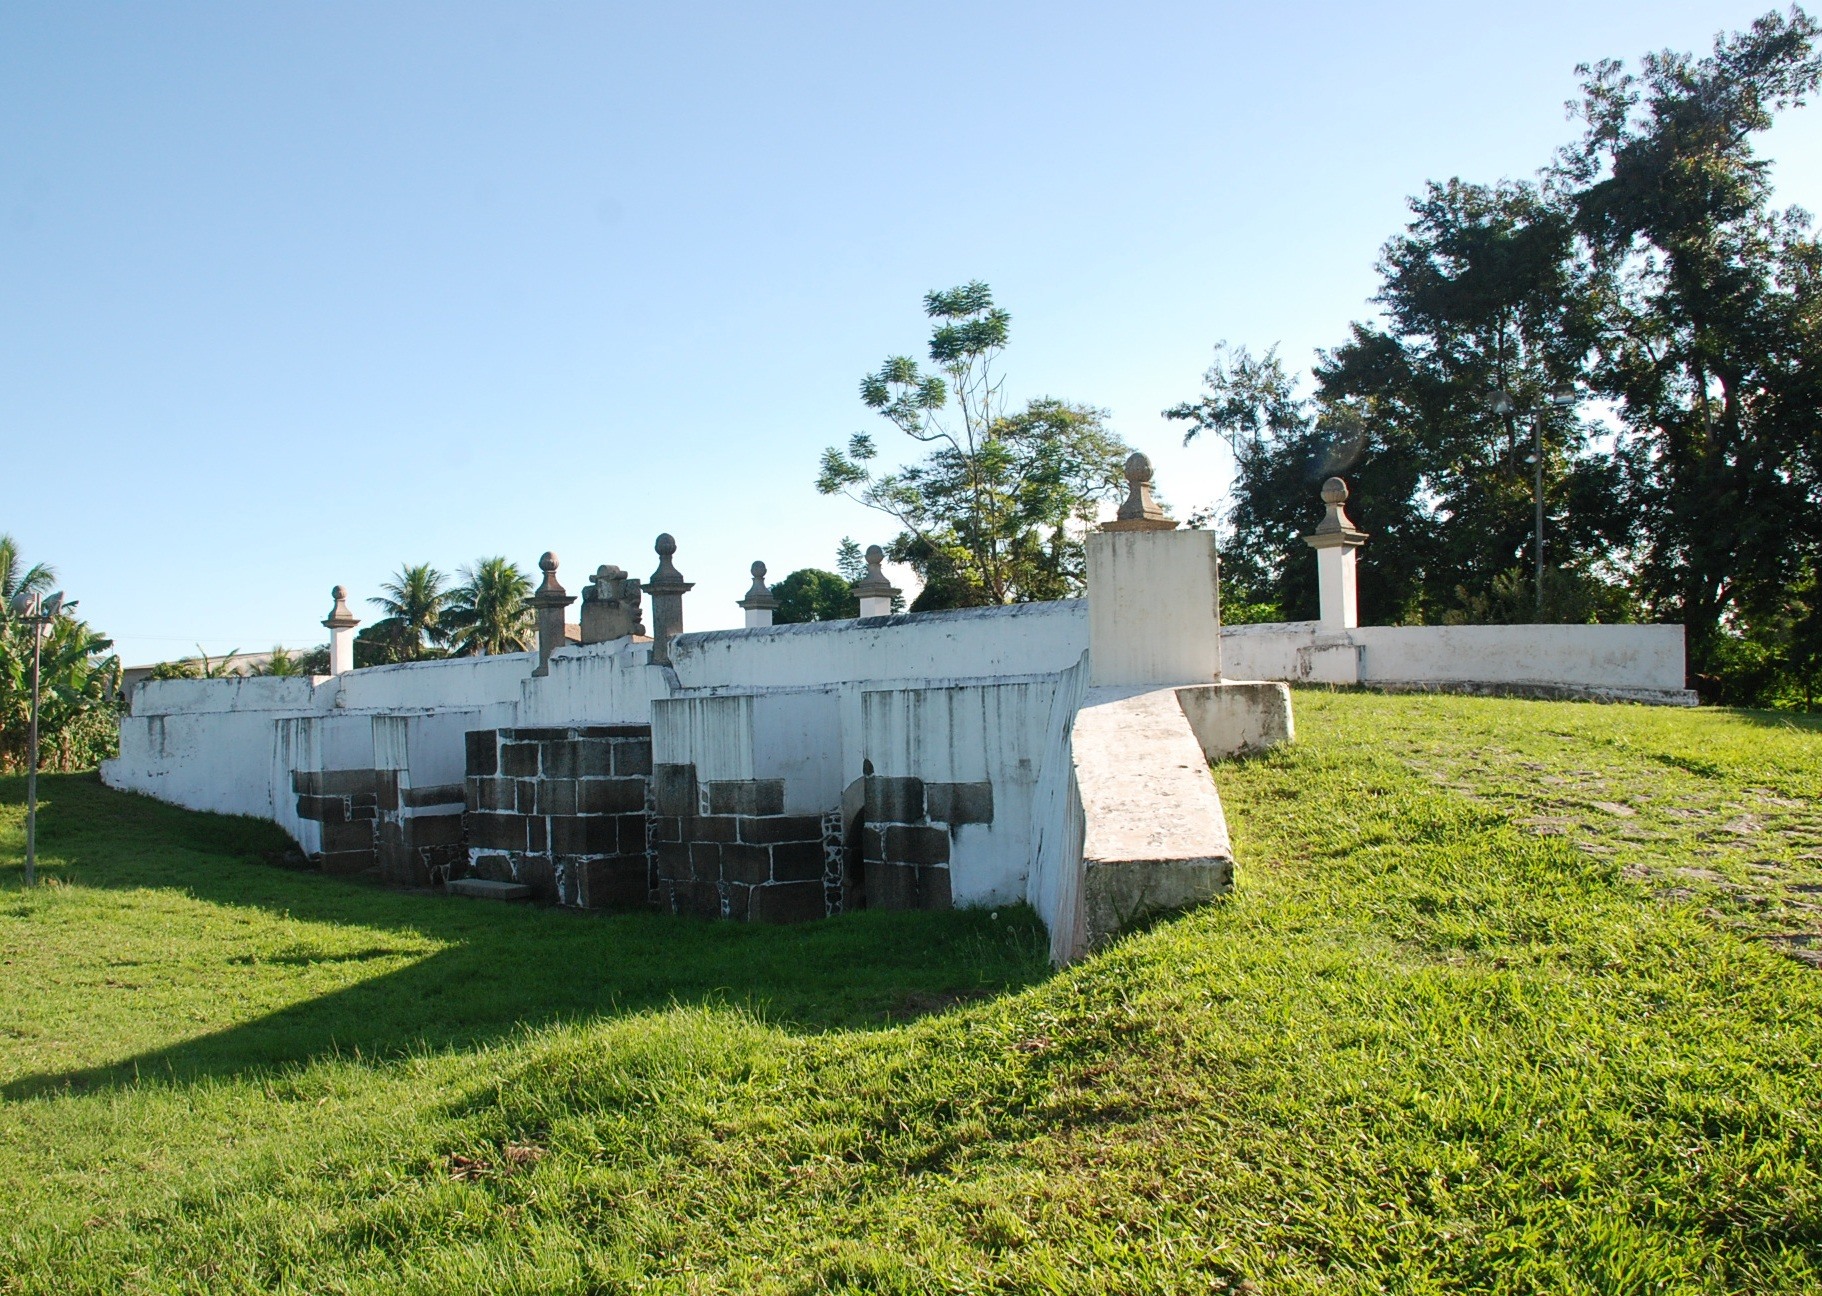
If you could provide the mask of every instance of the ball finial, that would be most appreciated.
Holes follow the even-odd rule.
[[[344,586],[337,585],[332,588],[332,599],[338,602],[344,600],[346,596],[346,592]]]
[[[1345,481],[1338,477],[1330,477],[1324,482],[1321,492],[1321,497],[1324,503],[1330,505],[1337,505],[1344,504],[1349,497],[1350,493]]]
[[[876,544],[869,546],[865,553],[865,561],[871,566],[876,567],[884,561],[884,550]]]
[[[750,568],[750,572],[756,581],[762,581],[767,573],[767,565],[762,561],[755,561]]]
[[[660,533],[655,540],[654,551],[662,557],[669,557],[675,553],[677,546],[673,536],[668,533]]]
[[[1125,461],[1124,474],[1127,482],[1137,485],[1151,482],[1154,477],[1153,465],[1147,456],[1140,452],[1135,452]]]
[[[546,573],[552,573],[557,570],[559,563],[558,559],[554,552],[546,551],[539,560],[539,568]]]

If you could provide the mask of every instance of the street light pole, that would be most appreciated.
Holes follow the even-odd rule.
[[[39,757],[39,717],[42,634],[38,610],[35,605],[30,621],[33,643],[32,690],[28,745],[28,805],[24,880],[27,887],[35,886],[35,852],[36,782]]]
[[[30,627],[33,643],[31,701],[28,737],[28,746],[26,843],[24,881],[27,887],[34,887],[36,879],[36,783],[39,760],[39,729],[42,647],[48,629],[65,605],[62,593],[57,591],[44,600],[35,592],[22,592],[15,595],[10,610],[14,616]]]

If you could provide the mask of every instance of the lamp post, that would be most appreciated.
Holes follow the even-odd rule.
[[[1574,392],[1565,390],[1554,393],[1547,397],[1545,405],[1538,406],[1532,412],[1534,439],[1533,453],[1528,457],[1534,469],[1534,578],[1535,616],[1541,621],[1544,608],[1544,553],[1543,422],[1549,407],[1564,409],[1573,407],[1579,399]],[[1500,388],[1493,393],[1491,405],[1494,412],[1503,417],[1510,417],[1518,409],[1511,394]]]
[[[42,645],[49,627],[64,608],[75,606],[75,600],[65,605],[61,591],[42,599],[36,592],[21,591],[11,600],[12,615],[30,627],[32,636],[32,689],[28,739],[28,805],[24,880],[27,887],[35,886],[36,778],[39,760],[39,724],[40,678]]]

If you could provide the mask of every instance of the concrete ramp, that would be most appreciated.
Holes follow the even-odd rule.
[[[1074,721],[1073,758],[1075,787],[1082,813],[1083,837],[1081,888],[1074,956],[1079,956],[1145,917],[1202,902],[1232,887],[1233,858],[1224,814],[1203,750],[1174,687],[1091,687]]]

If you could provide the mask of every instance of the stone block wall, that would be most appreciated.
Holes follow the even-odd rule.
[[[382,797],[377,828],[378,865],[382,879],[394,885],[417,887],[440,885],[458,873],[467,856],[463,822],[465,806],[463,784],[450,784],[423,788],[399,787],[397,807],[388,809]]]
[[[327,872],[346,875],[378,869],[384,881],[402,886],[425,886],[445,880],[465,855],[462,819],[463,787],[455,785],[418,789],[403,785],[399,770],[353,769],[293,772],[292,779],[299,817],[321,824],[321,867]]]
[[[782,780],[698,781],[695,765],[657,765],[653,774],[652,832],[656,902],[663,911],[759,922],[790,922],[822,917],[841,908],[839,865],[831,869],[827,815],[785,815]],[[838,813],[834,833],[838,858],[840,837]],[[833,870],[835,895],[828,884]]]
[[[468,876],[527,884],[539,900],[589,908],[644,906],[651,898],[645,806],[651,771],[650,726],[619,725],[594,727],[484,730],[467,734],[465,801]]]
[[[861,874],[866,906],[885,909],[949,909],[952,904],[949,868],[952,838],[964,824],[990,824],[994,814],[991,782],[935,782],[918,778],[869,775],[864,782],[864,819],[860,831]]]
[[[347,874],[363,872],[378,865],[378,824],[382,802],[395,811],[399,802],[397,772],[368,770],[293,771],[292,782],[300,818],[321,824],[321,865],[325,872]]]

